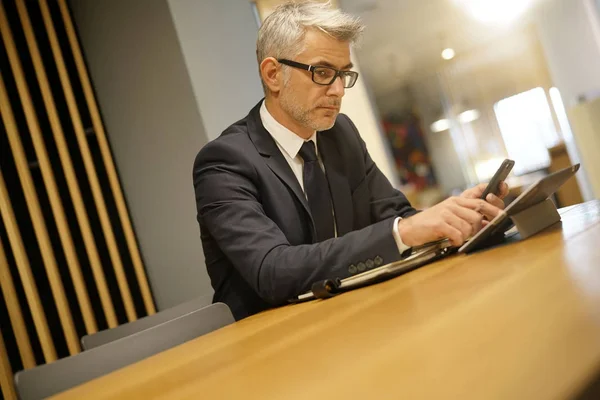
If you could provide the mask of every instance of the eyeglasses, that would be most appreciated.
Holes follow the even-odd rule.
[[[349,88],[353,87],[357,80],[359,74],[354,71],[345,71],[323,66],[314,66],[293,61],[285,59],[278,59],[277,61],[281,63],[292,67],[306,70],[312,72],[312,81],[320,85],[329,85],[333,84],[337,77],[340,77],[345,88]]]

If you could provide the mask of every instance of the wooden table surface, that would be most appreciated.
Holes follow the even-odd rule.
[[[414,399],[424,398],[497,399],[564,399],[579,393],[600,371],[600,200],[562,209],[563,225],[520,242],[469,255],[456,255],[391,280],[329,299],[284,307],[259,314],[58,395],[57,399],[136,398],[208,398],[305,399],[324,398]]]

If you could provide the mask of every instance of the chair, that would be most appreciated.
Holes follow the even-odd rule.
[[[136,362],[215,330],[234,322],[233,316],[228,306],[222,303],[216,303],[142,331],[113,341],[106,344],[54,362],[19,372],[15,375],[15,386],[20,399],[25,400],[39,399],[48,397]]]
[[[137,320],[132,322],[123,324],[111,329],[104,330],[90,335],[83,336],[81,340],[82,348],[88,350],[158,325],[178,317],[207,306],[212,302],[212,295],[194,299],[163,311],[157,313]]]

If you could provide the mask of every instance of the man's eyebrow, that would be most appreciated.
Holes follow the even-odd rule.
[[[319,61],[314,63],[311,65],[318,66],[323,66],[332,68],[337,69],[337,67],[330,63],[326,61]],[[350,63],[340,69],[343,70],[347,70],[353,67],[353,65],[354,64]]]

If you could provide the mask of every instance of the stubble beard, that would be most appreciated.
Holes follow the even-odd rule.
[[[284,86],[286,90],[281,92],[280,102],[281,108],[291,116],[297,122],[304,127],[316,131],[324,131],[332,128],[335,122],[338,112],[335,112],[335,116],[331,120],[323,118],[319,118],[310,114],[317,109],[302,106],[302,102],[298,99],[292,87],[289,87],[289,83]],[[335,105],[339,106],[340,101]]]

